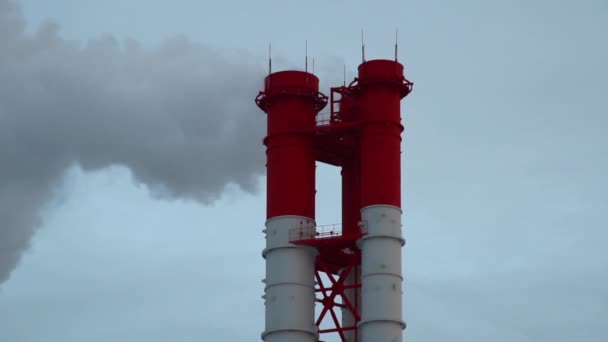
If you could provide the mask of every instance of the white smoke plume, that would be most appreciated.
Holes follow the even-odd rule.
[[[152,189],[155,195],[165,198],[188,198],[207,203],[218,198],[228,184],[235,184],[246,190],[253,190],[258,177],[264,169],[264,156],[261,144],[265,121],[262,114],[252,103],[265,72],[262,67],[231,62],[209,48],[197,45],[184,38],[174,38],[153,49],[141,47],[136,41],[119,42],[111,37],[80,43],[61,39],[56,23],[45,23],[33,34],[26,33],[24,20],[17,3],[6,0],[0,0],[0,284],[8,278],[37,227],[41,224],[39,214],[41,207],[53,197],[53,191],[68,168],[76,165],[85,170],[96,170],[119,164],[130,169],[135,179]]]

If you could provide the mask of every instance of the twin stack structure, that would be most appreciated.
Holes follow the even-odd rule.
[[[329,97],[319,91],[319,77],[306,71],[289,70],[271,73],[264,79],[264,88],[255,99],[256,103],[267,115],[267,135],[264,140],[267,157],[267,218],[265,230],[266,246],[262,254],[266,262],[265,293],[265,328],[261,338],[266,342],[316,342],[325,340],[329,334],[337,335],[342,342],[401,342],[405,325],[402,312],[403,283],[402,270],[402,249],[405,243],[402,232],[401,187],[401,136],[403,129],[400,101],[411,92],[413,83],[405,78],[403,65],[396,60],[377,59],[362,62],[358,67],[358,76],[349,84],[330,88]],[[316,165],[317,161],[341,168],[341,227],[317,225],[315,219]]]

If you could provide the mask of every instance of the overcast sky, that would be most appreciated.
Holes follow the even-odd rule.
[[[325,84],[342,82],[342,64],[352,76],[360,59],[360,29],[365,29],[367,58],[392,58],[395,27],[399,28],[401,60],[415,88],[402,105],[406,126],[403,147],[403,202],[406,245],[404,249],[406,341],[605,341],[608,312],[608,135],[608,42],[608,2],[601,0],[573,1],[267,1],[206,1],[180,0],[158,3],[140,0],[20,0],[21,14],[6,11],[7,0],[0,2],[0,116],[0,190],[0,239],[0,284],[0,342],[257,341],[263,328],[263,259],[265,203],[261,138],[265,117],[252,103],[262,81],[268,42],[272,39],[275,68],[303,67],[305,39]],[[340,222],[338,169],[319,167],[317,221],[321,224]],[[14,17],[26,20],[25,33],[17,32]]]

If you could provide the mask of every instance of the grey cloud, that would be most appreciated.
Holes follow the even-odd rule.
[[[86,170],[95,170],[118,164],[128,167],[137,181],[149,187],[154,195],[163,198],[187,198],[209,203],[218,198],[227,185],[234,184],[252,192],[264,167],[261,141],[264,122],[252,101],[264,72],[263,67],[232,62],[208,47],[195,44],[182,37],[173,38],[152,49],[139,46],[136,41],[120,42],[109,36],[84,43],[62,40],[57,23],[47,22],[31,35],[25,32],[26,25],[18,7],[13,1],[0,0],[0,153],[0,284],[7,279],[39,223],[38,211],[53,197],[53,187],[57,186],[67,168],[77,165]]]

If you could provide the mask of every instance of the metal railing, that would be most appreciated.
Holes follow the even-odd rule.
[[[322,126],[329,125],[331,120],[331,112],[318,112],[316,116],[316,125],[318,126]]]
[[[292,241],[329,238],[343,235],[342,234],[342,224],[326,224],[328,225],[310,226],[301,226],[290,229],[289,234],[289,240]]]

